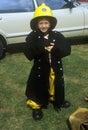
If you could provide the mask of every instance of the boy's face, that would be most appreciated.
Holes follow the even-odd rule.
[[[38,27],[40,31],[44,33],[47,32],[50,27],[50,23],[49,20],[45,19],[47,18],[43,18],[39,20],[38,23]]]

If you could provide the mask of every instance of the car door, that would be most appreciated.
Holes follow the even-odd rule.
[[[30,21],[33,16],[33,13],[35,8],[33,0],[2,0],[4,1],[0,1],[0,34],[3,34],[6,38],[9,44],[10,43],[15,43],[24,42],[25,40],[26,35],[28,34],[31,29],[30,28]]]
[[[57,12],[56,10],[54,13],[58,19],[58,23],[56,27],[56,29],[57,29],[61,32],[67,37],[70,37],[83,36],[84,22],[84,17],[83,10],[79,8],[75,7],[71,8],[63,8]]]
[[[81,36],[83,35],[84,23],[84,16],[82,8],[78,8],[78,4],[76,7],[74,6],[69,5],[69,3],[63,0],[41,0],[41,3],[40,0],[37,0],[38,5],[42,3],[43,2],[47,3],[45,4],[51,7],[50,8],[54,11],[53,12],[54,16],[56,17],[58,21],[57,24],[57,25],[55,29],[61,32],[67,37]]]

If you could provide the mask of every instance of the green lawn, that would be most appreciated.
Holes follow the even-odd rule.
[[[58,113],[54,110],[52,104],[48,104],[48,109],[43,109],[44,116],[42,120],[38,121],[34,121],[31,115],[32,110],[31,109],[27,107],[25,103],[26,99],[25,93],[26,83],[32,64],[32,62],[28,61],[23,54],[24,53],[11,54],[7,54],[7,55],[4,59],[0,61],[0,130],[69,130],[68,126],[66,122],[71,113],[75,111],[78,107],[87,107],[88,109],[88,103],[84,101],[84,97],[88,95],[88,44],[84,45],[73,45],[72,47],[72,51],[71,55],[63,59],[64,74],[65,80],[65,91],[66,99],[70,101],[71,103],[71,107],[64,109],[64,108]]]

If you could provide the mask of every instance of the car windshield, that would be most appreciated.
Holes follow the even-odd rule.
[[[11,12],[11,13],[14,12],[24,12],[33,11],[34,9],[34,5],[33,0],[3,0],[1,1],[0,2],[0,12],[3,12],[1,13],[6,12],[6,13]]]
[[[63,0],[37,0],[37,2],[38,6],[42,4],[42,3],[46,3],[47,7],[48,6],[53,10],[62,8],[67,2]]]

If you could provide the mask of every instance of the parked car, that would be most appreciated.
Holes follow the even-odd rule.
[[[1,59],[4,55],[6,51],[7,46],[10,44],[24,43],[25,41],[26,36],[28,35],[31,30],[30,25],[30,21],[33,17],[34,10],[42,3],[44,2],[47,5],[52,9],[54,14],[58,21],[55,29],[59,31],[64,34],[67,38],[70,37],[88,36],[88,6],[81,6],[83,5],[79,3],[78,0],[4,0],[0,1],[0,57]]]

